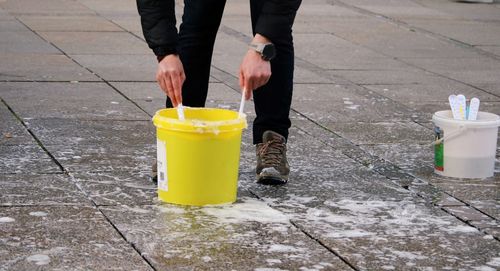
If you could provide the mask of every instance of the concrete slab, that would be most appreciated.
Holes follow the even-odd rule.
[[[2,38],[0,42],[0,51],[2,54],[17,53],[28,53],[51,54],[60,54],[59,50],[38,36],[34,33],[30,31],[5,31],[1,32]]]
[[[480,83],[484,84],[491,83],[495,84],[500,82],[498,75],[500,71],[500,61],[485,57],[478,57],[473,59],[467,58],[460,58],[440,59],[430,58],[408,59],[403,60],[433,72],[452,78],[461,82],[465,82],[471,84],[475,84]]]
[[[127,172],[135,171],[150,172],[156,156],[156,144],[153,143],[145,146],[121,146],[117,145],[105,146],[101,145],[95,146],[71,146],[49,145],[47,148],[66,170],[72,173],[77,172],[97,172],[110,171]]]
[[[93,203],[100,206],[121,205],[129,205],[133,206],[137,205],[158,204],[157,195],[157,185],[150,180],[150,172],[128,172],[101,172],[97,173],[83,172],[79,172],[71,173],[72,178],[86,194]]]
[[[0,256],[2,267],[11,270],[19,270],[48,269],[55,270],[72,269],[76,270],[105,269],[152,270],[136,251],[122,238],[99,211],[94,208],[86,207],[54,207],[37,207],[20,207],[0,208],[0,216],[2,220],[0,231],[2,243],[2,252]]]
[[[37,15],[31,15],[27,16],[19,16],[18,19],[35,31],[96,31],[100,32],[117,31],[123,31],[123,30],[111,22],[101,17],[93,15],[87,15],[81,16],[77,15],[67,16],[55,16],[47,15],[43,16]]]
[[[478,48],[485,51],[489,52],[498,56],[500,56],[500,46],[475,46],[475,48]]]
[[[96,14],[84,6],[75,1],[67,0],[50,0],[42,2],[35,0],[7,0],[0,3],[0,8],[2,8],[10,13],[17,15],[32,14],[46,14],[50,15],[69,14]]]
[[[0,174],[0,179],[2,186],[0,189],[2,196],[0,199],[0,206],[60,206],[64,205],[87,206],[91,206],[91,203],[84,194],[67,175],[63,174]]]
[[[434,171],[433,161],[434,157],[434,150],[427,144],[416,144],[402,143],[400,144],[388,144],[366,145],[359,146],[364,150],[374,155],[382,158],[396,165],[405,171],[417,176],[424,176]],[[429,145],[433,140],[433,138],[429,138]]]
[[[440,102],[447,101],[450,94],[462,94],[469,98],[476,97],[483,101],[499,101],[500,97],[488,93],[479,89],[471,87],[470,86],[449,80],[446,84],[413,84],[391,85],[365,85],[365,87],[376,92],[377,93],[406,105],[410,104],[412,102]]]
[[[118,0],[110,0],[105,2],[97,0],[78,0],[77,2],[101,15],[128,14],[137,14],[137,9],[136,2],[132,0],[124,0],[126,1]]]
[[[496,33],[500,33],[500,25],[491,24],[491,25],[484,23],[465,20],[432,20],[426,19],[424,20],[405,20],[410,24],[447,37],[472,45],[500,45],[500,39]]]
[[[29,128],[43,144],[47,145],[84,146],[95,146],[99,145],[120,147],[124,145],[133,146],[141,146],[156,143],[156,138],[154,124],[150,121],[122,121],[110,120],[94,121],[75,119],[53,118],[47,118],[41,119],[40,118],[29,120]]]
[[[348,266],[338,258],[323,247],[309,238],[289,223],[286,215],[269,207],[265,203],[254,198],[244,197],[234,204],[229,206],[197,208],[188,208],[171,205],[161,205],[136,207],[122,206],[102,208],[104,212],[131,243],[158,269],[218,269],[222,267],[229,270],[233,269],[252,270],[261,268],[276,269],[318,269],[349,270]],[[123,212],[128,212],[127,217],[123,216]],[[144,228],[145,223],[150,226]]]
[[[7,108],[3,103],[0,103],[0,123],[3,123],[0,127],[0,146],[11,145],[15,146],[25,144],[36,144],[33,138],[26,129],[21,123]]]
[[[61,173],[60,169],[57,165],[43,150],[40,146],[33,144],[27,145],[0,145],[0,152],[3,156],[0,156],[0,171],[2,174],[25,173]]]
[[[93,71],[105,80],[110,81],[139,81],[156,82],[155,76],[156,76],[157,61],[152,51],[150,54],[138,55],[71,55],[77,62]]]
[[[21,23],[15,20],[2,20],[2,22],[0,25],[0,32],[7,32],[26,31],[30,31],[28,28]],[[2,18],[1,15],[0,13],[0,18]]]
[[[75,63],[66,56],[59,54],[54,55],[38,54],[0,54],[0,80],[3,81],[85,81],[102,81],[84,68]],[[12,65],[12,63],[16,63],[16,65]]]
[[[67,54],[75,55],[80,54],[88,54],[92,55],[105,54],[119,55],[128,54],[147,54],[151,52],[146,43],[143,41],[125,32],[66,32],[39,32],[39,34],[59,48]]]
[[[413,71],[404,70],[336,70],[328,72],[334,75],[343,78],[357,84],[367,85],[374,84],[386,85],[389,84],[441,84],[449,80],[432,73],[419,70],[411,70]]]
[[[106,84],[102,83],[38,83],[16,82],[14,83],[1,83],[2,89],[2,97],[13,109],[18,115],[29,122],[29,118],[60,118],[101,120],[105,119],[120,120],[150,120],[150,117]],[[52,98],[57,96],[57,100]],[[96,97],[100,98],[96,102]]]
[[[344,122],[348,122],[356,120],[366,122],[389,121],[408,120],[411,115],[407,108],[393,101],[371,91],[358,87],[327,84],[301,84],[295,86],[295,97],[292,103],[292,108],[317,121]]]
[[[389,144],[393,143],[406,144],[424,144],[433,140],[434,136],[433,131],[413,122],[377,122],[373,123],[359,122],[355,123],[350,122],[346,123],[336,123],[326,124],[325,126],[334,132],[347,139],[355,144],[366,144],[370,145],[375,144]],[[370,133],[363,133],[369,129]]]

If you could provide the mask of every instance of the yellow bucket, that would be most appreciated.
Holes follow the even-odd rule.
[[[179,121],[176,109],[164,109],[157,111],[153,118],[153,122],[157,129],[158,192],[159,199],[165,202],[177,204],[199,206],[216,204],[231,203],[236,200],[237,193],[238,173],[242,130],[247,127],[246,116],[239,116],[238,112],[222,109],[185,107],[185,121]]]

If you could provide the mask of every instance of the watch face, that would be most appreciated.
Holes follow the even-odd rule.
[[[276,54],[275,46],[272,44],[266,44],[262,52],[262,58],[265,60],[270,60],[274,58]]]

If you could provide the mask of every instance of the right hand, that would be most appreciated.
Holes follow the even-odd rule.
[[[171,100],[174,107],[176,107],[182,103],[182,86],[185,80],[185,75],[182,63],[178,55],[170,54],[163,58],[158,65],[156,79],[161,88],[168,96]]]

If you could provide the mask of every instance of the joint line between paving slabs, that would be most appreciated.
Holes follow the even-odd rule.
[[[60,48],[51,42],[47,40],[40,35],[35,31],[21,21],[16,17],[16,20],[22,24],[29,29],[29,30],[40,38],[48,43],[58,50],[65,56],[82,68],[85,69],[95,76],[122,96],[127,100],[133,104],[143,112],[150,117],[152,117],[146,110],[141,107],[134,101],[127,96],[98,74],[90,69],[90,68],[84,66],[70,56]]]
[[[310,239],[314,241],[326,249],[337,257],[354,270],[358,271],[360,270],[353,265],[346,259],[337,252],[331,248],[329,247],[320,240],[316,238],[309,233],[294,222],[291,220],[289,220],[290,224],[301,232],[305,235]],[[258,199],[262,201],[263,199],[260,197],[254,192],[249,189],[248,191]],[[266,203],[269,208],[273,208],[274,209],[273,207]]]
[[[59,168],[61,172],[65,173],[67,172],[65,168],[62,165],[52,154],[43,144],[40,140],[28,127],[21,117],[17,115],[13,109],[1,98],[0,99],[0,100],[15,117],[24,127],[27,131],[42,149],[50,158]]]
[[[323,242],[317,238],[313,236],[297,224],[293,221],[290,221],[290,223],[304,234],[319,244],[337,257],[341,260],[351,268],[356,271],[357,271],[361,270],[349,262],[346,258],[342,256],[337,252],[333,249],[328,246]]]

